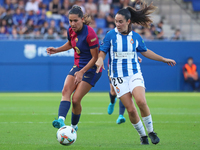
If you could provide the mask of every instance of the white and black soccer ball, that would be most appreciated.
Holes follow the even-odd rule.
[[[75,129],[70,126],[64,126],[60,128],[59,128],[56,135],[57,139],[60,144],[68,146],[72,144],[76,141],[77,137],[77,133],[76,133]]]

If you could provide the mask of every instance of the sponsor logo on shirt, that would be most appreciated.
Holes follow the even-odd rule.
[[[96,38],[91,39],[91,43],[92,42],[96,41]]]
[[[135,52],[114,52],[114,55],[115,59],[133,59],[135,56]]]

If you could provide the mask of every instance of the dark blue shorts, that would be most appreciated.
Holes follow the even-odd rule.
[[[93,87],[94,87],[97,81],[98,81],[102,74],[102,72],[96,73],[96,68],[91,69],[93,68],[89,69],[87,72],[86,71],[83,75],[82,81],[84,81],[88,83]],[[78,68],[75,64],[72,69],[70,71],[68,75],[70,75],[74,76],[75,72],[79,71],[83,68]]]

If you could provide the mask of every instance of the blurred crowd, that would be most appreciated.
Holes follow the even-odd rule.
[[[13,40],[16,39],[45,39],[58,40],[67,39],[67,30],[69,26],[68,13],[71,8],[75,5],[81,6],[83,13],[87,13],[91,15],[92,19],[90,26],[96,31],[98,36],[101,41],[105,35],[107,31],[115,27],[114,21],[114,17],[118,10],[125,7],[130,6],[134,7],[137,11],[141,9],[141,0],[0,0],[0,39],[4,40],[9,39]],[[157,24],[153,24],[148,28],[144,28],[137,25],[133,25],[133,30],[138,33],[146,40],[162,40],[166,39],[163,29],[163,21],[161,21]],[[171,38],[171,40],[181,40],[181,34],[180,30],[176,30],[174,34]]]

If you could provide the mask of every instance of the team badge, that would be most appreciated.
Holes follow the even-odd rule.
[[[117,87],[116,86],[117,93],[120,93],[120,89]]]
[[[77,43],[78,42],[78,38],[75,38],[75,42]]]
[[[131,44],[134,44],[134,40],[132,38],[130,41]]]

